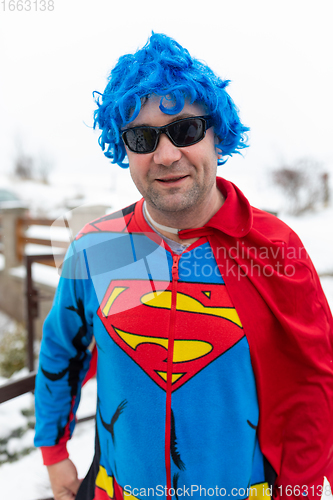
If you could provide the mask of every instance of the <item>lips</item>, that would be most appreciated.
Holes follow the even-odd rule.
[[[182,176],[172,177],[162,178],[156,179],[157,181],[165,183],[173,183],[181,180],[187,177],[188,177],[188,175],[184,175]]]

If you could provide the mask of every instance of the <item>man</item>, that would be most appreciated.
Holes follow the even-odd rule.
[[[144,199],[128,208],[88,224],[77,237],[68,254],[53,306],[45,325],[36,390],[36,445],[41,447],[56,499],[90,499],[205,496],[260,497],[275,497],[322,496],[324,477],[333,482],[333,395],[332,316],[312,264],[297,236],[280,220],[251,206],[236,186],[216,176],[217,165],[246,146],[246,128],[240,121],[236,108],[225,89],[228,82],[221,81],[209,68],[193,58],[178,43],[163,35],[153,34],[145,47],[134,54],[120,58],[99,101],[94,120],[101,130],[100,143],[107,157],[124,167],[127,156],[132,178]],[[94,334],[98,350],[97,377],[98,387],[96,453],[91,469],[81,486],[65,445],[73,430],[80,389],[90,363],[88,347]]]

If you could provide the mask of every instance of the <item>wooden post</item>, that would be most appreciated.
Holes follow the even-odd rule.
[[[38,291],[34,288],[32,278],[32,264],[34,260],[32,256],[25,256],[26,272],[26,316],[27,338],[27,362],[30,373],[34,371],[34,345],[35,339],[34,324],[34,320],[38,315]]]
[[[26,207],[19,206],[21,207],[1,208],[2,222],[2,229],[4,250],[3,251],[5,259],[5,270],[7,273],[10,268],[23,264],[19,258],[17,250],[17,240],[19,236],[17,230],[17,220],[23,216],[26,210]]]

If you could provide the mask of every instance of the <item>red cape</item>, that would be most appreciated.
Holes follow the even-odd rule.
[[[203,228],[184,230],[179,233],[181,238],[189,238],[202,235],[207,235],[228,290],[242,323],[248,340],[257,387],[260,411],[258,433],[261,450],[277,473],[278,496],[283,490],[290,499],[290,487],[298,485],[312,497],[320,498],[320,487],[323,483],[323,475],[333,484],[333,322],[331,313],[316,271],[299,238],[288,226],[272,215],[252,207],[238,188],[228,181],[217,178],[218,187],[227,199],[222,207]]]

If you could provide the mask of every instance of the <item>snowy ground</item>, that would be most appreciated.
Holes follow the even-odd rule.
[[[127,173],[118,169],[102,186],[98,183],[86,182],[82,176],[72,184],[66,175],[66,184],[61,177],[54,179],[51,187],[35,183],[14,182],[10,179],[0,176],[0,184],[13,190],[21,196],[31,208],[32,215],[46,215],[57,218],[67,206],[88,202],[108,205],[116,210],[131,203],[140,197],[130,180]],[[309,253],[319,273],[326,274],[320,281],[333,311],[333,206],[313,214],[296,218],[284,215],[279,216],[298,233]],[[36,500],[52,496],[48,483],[47,473],[42,464],[41,456],[39,450],[34,450],[14,463],[5,463],[0,466],[0,500]],[[27,394],[0,406],[0,439],[7,438],[18,428],[26,428],[30,417],[26,416],[33,405],[33,395]],[[79,476],[83,477],[87,471],[93,457],[94,435],[94,422],[91,421],[78,425],[69,446],[70,454],[79,471]],[[96,386],[93,379],[84,388],[78,417],[94,414],[96,401]],[[21,437],[11,436],[6,449],[11,453],[19,452],[33,447],[33,429],[27,429]],[[38,281],[56,284],[58,277],[54,270],[37,264],[34,268],[35,277]],[[252,190],[249,182],[249,192],[241,186],[253,204],[261,208],[268,207],[267,193],[261,198],[257,191]],[[2,326],[8,319],[0,313],[0,335]],[[24,268],[17,268],[12,272],[17,275],[22,275]],[[0,384],[6,381],[0,378]],[[270,204],[270,209],[276,208]]]
[[[52,497],[52,492],[50,488],[46,469],[42,464],[42,459],[39,450],[35,450],[15,462],[3,464],[0,468],[0,500],[35,500]],[[70,454],[77,468],[80,477],[84,477],[88,470],[93,457],[94,443],[94,422],[91,420],[77,425],[74,436],[68,446]],[[15,429],[21,428],[26,425],[26,419],[22,414],[22,410],[30,409],[33,405],[33,395],[26,394],[0,405],[0,438],[7,436]],[[96,403],[96,383],[94,378],[84,386],[78,417],[90,416],[95,413]],[[12,437],[7,446],[10,452],[13,452],[33,447],[34,430],[29,430],[20,438]]]

